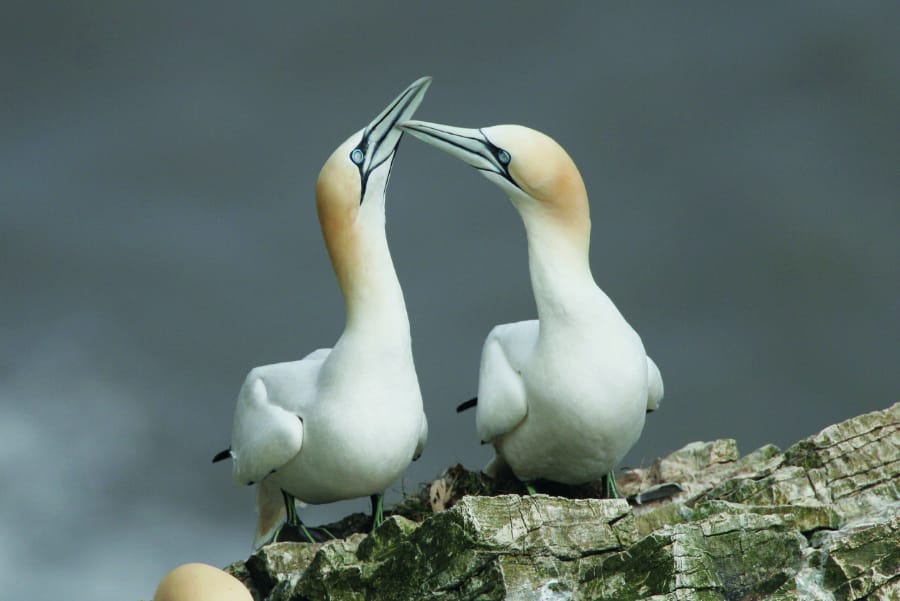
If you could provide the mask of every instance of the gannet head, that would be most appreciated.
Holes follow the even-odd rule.
[[[352,135],[335,150],[321,169],[316,186],[317,211],[326,247],[341,288],[345,295],[360,284],[360,270],[365,271],[366,244],[362,240],[384,237],[385,210],[385,192],[398,145],[403,133],[396,124],[411,117],[420,104],[431,81],[431,77],[423,77],[412,84],[381,112],[368,126]]]
[[[403,132],[396,127],[398,123],[410,118],[421,103],[430,84],[432,77],[422,77],[409,86],[374,119],[369,125],[353,134],[334,151],[321,169],[316,186],[317,206],[322,227],[327,239],[333,231],[342,229],[349,222],[353,222],[363,206],[374,204],[382,205],[393,161]]]
[[[472,129],[419,121],[407,121],[400,124],[401,128],[423,141],[444,151],[477,169],[488,179],[503,189],[521,213],[536,212],[589,224],[587,197],[583,181],[574,162],[559,144],[543,133],[520,125],[501,125]]]

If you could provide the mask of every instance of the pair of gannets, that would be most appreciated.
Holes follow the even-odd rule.
[[[313,539],[297,516],[295,500],[316,504],[370,495],[373,503],[373,527],[382,521],[381,494],[422,451],[428,432],[411,349],[410,329],[403,296],[389,252],[385,232],[385,189],[403,130],[469,164],[503,189],[521,214],[527,232],[530,270],[539,319],[494,327],[483,346],[477,401],[477,430],[482,440],[493,444],[497,455],[487,469],[491,475],[506,465],[525,483],[539,478],[574,485],[607,476],[640,436],[646,412],[657,408],[663,392],[659,371],[646,355],[640,338],[593,280],[588,261],[590,222],[587,196],[579,172],[565,151],[545,134],[514,124],[472,130],[411,120],[431,81],[427,76],[413,83],[366,127],[339,146],[324,165],[317,181],[317,207],[324,238],[346,305],[346,327],[333,349],[318,349],[302,360],[254,368],[247,376],[236,404],[231,447],[216,458],[232,457],[235,482],[258,485],[256,547],[279,535],[283,507],[287,523]]]

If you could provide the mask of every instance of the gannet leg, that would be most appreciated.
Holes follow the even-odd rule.
[[[273,537],[271,542],[277,542],[282,531],[285,526],[293,527],[299,529],[309,542],[313,543],[317,542],[305,525],[300,519],[297,513],[294,497],[282,489],[281,491],[285,506],[286,514],[286,522],[280,526]]]
[[[610,498],[615,499],[622,498],[617,488],[614,472],[611,470],[605,475],[605,492],[606,498]]]
[[[382,524],[384,520],[383,511],[383,493],[377,493],[370,496],[372,507],[372,524],[371,529],[373,530]]]
[[[281,491],[285,506],[287,519],[286,520],[286,524],[290,526],[299,526],[301,522],[297,513],[293,496],[282,489]]]
[[[536,489],[531,485],[533,484],[523,482],[527,491],[528,495],[536,495],[537,493]]]

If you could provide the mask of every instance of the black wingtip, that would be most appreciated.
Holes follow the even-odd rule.
[[[679,484],[675,483],[662,483],[638,494],[628,496],[626,500],[635,505],[641,505],[650,502],[672,497],[685,490]]]
[[[231,451],[230,447],[216,454],[212,460],[212,463],[220,462],[220,461],[231,458]]]
[[[478,398],[474,397],[467,401],[462,403],[456,408],[456,412],[459,413],[469,409],[476,406]]]

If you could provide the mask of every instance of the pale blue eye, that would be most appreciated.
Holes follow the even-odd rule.
[[[359,148],[355,148],[350,154],[350,158],[353,163],[357,165],[361,165],[363,163],[365,156],[363,151]]]
[[[511,157],[509,153],[503,149],[499,149],[497,153],[497,158],[499,162],[503,165],[507,165],[511,162]]]

